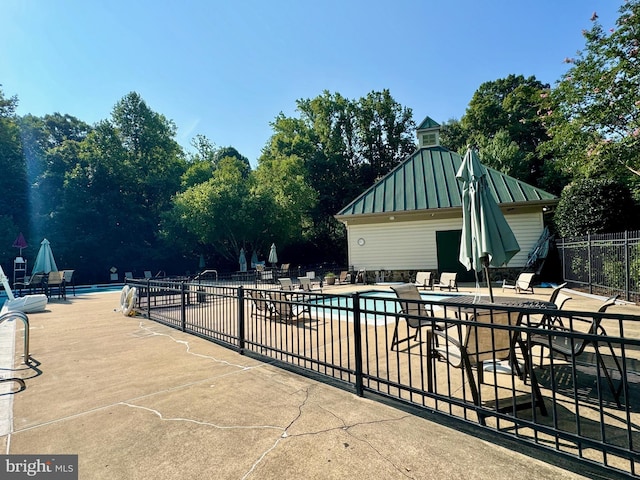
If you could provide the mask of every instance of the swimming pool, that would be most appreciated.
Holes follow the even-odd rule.
[[[371,290],[367,291],[359,292],[361,317],[368,323],[374,323],[378,325],[394,322],[397,318],[396,314],[400,312],[400,305],[394,292],[388,291]],[[316,307],[319,313],[326,317],[338,317],[342,320],[353,320],[353,303],[354,295],[342,295],[338,296],[323,296],[309,302]],[[456,295],[455,293],[450,293],[442,294],[430,292],[421,292],[420,295],[423,300],[427,301],[438,302]],[[437,304],[434,309],[438,310]]]
[[[81,295],[103,293],[118,291],[122,290],[124,284],[99,284],[95,285],[80,285],[75,287],[67,285],[67,296]],[[0,290],[0,306],[8,298],[5,290]],[[27,295],[28,291],[24,290],[21,295]],[[18,296],[18,291],[13,291],[14,295]]]

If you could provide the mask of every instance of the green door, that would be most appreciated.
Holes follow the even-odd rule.
[[[446,272],[454,272],[458,274],[457,278],[459,282],[471,282],[475,281],[475,275],[473,270],[469,271],[459,262],[460,245],[462,230],[451,230],[447,231],[436,231],[436,238],[438,269],[439,273]]]

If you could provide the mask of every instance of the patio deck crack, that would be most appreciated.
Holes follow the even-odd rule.
[[[343,426],[324,429],[311,432],[307,432],[295,434],[290,434],[289,431],[294,425],[303,415],[303,410],[309,399],[309,389],[304,389],[305,397],[298,407],[298,414],[285,428],[281,435],[270,448],[263,452],[257,460],[242,478],[244,480],[248,477],[270,452],[274,450],[282,440],[308,436],[314,436],[338,430],[344,431],[356,440],[365,444],[374,451],[380,458],[389,463],[401,474],[409,478],[414,478],[408,474],[407,468],[403,468],[392,461],[370,442],[358,436],[351,431],[352,428],[365,425],[373,425],[391,422],[413,417],[410,415],[406,415],[396,418],[372,421],[368,422],[356,422],[352,424],[348,424],[340,416],[320,405],[321,409],[341,422]]]
[[[215,362],[227,365],[236,367],[242,370],[250,370],[257,367],[244,365],[235,364],[228,361],[219,359],[213,356],[201,354],[191,351],[191,346],[189,342],[185,340],[180,340],[167,333],[163,333],[157,332],[150,328],[144,325],[142,321],[139,324],[139,328],[144,331],[148,332],[152,336],[162,336],[167,337],[177,344],[184,345],[186,348],[186,353],[193,355],[200,358],[209,359]]]

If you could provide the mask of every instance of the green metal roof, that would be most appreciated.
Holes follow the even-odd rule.
[[[365,214],[381,214],[461,207],[461,183],[457,181],[456,174],[462,162],[462,157],[457,153],[438,146],[419,149],[384,177],[341,210],[337,217]],[[499,204],[538,202],[549,201],[553,203],[557,202],[558,198],[549,193],[487,167],[488,182],[492,192]]]
[[[417,128],[417,130],[427,129],[439,127],[441,126],[434,120],[428,116],[421,122],[421,123]]]

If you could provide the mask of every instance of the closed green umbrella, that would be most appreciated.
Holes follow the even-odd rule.
[[[268,260],[272,265],[274,265],[278,262],[278,258],[275,244],[274,242],[271,246],[269,255]]]
[[[244,248],[241,248],[239,258],[240,271],[242,272],[246,272],[247,270],[247,262],[245,253]]]
[[[58,269],[51,249],[50,242],[46,238],[41,242],[41,246],[36,257],[33,268],[32,273],[49,273],[53,271],[57,273]]]
[[[469,271],[474,267],[477,273],[479,265],[484,268],[489,290],[491,302],[493,299],[488,266],[500,266],[507,264],[520,249],[517,241],[489,188],[486,169],[481,164],[476,150],[469,148],[458,171],[456,177],[463,185],[462,197],[463,225],[460,248],[459,260]]]

